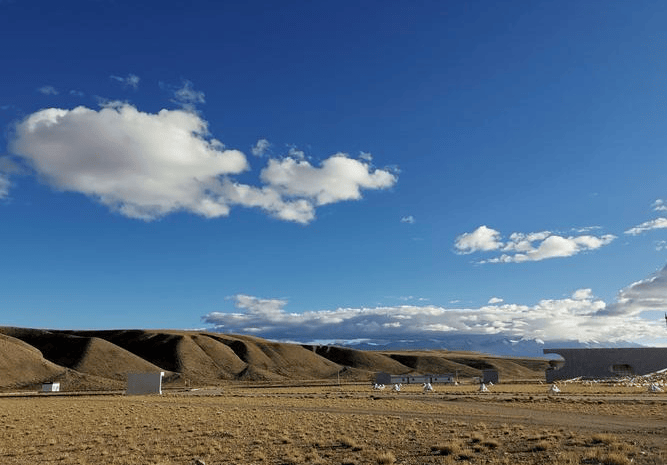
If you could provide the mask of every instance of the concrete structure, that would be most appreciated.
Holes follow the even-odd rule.
[[[164,372],[153,372],[151,373],[128,373],[128,381],[126,393],[128,395],[159,394],[162,394],[161,387],[162,380],[164,376]]]
[[[558,354],[564,358],[564,365],[560,368],[551,368],[546,371],[546,381],[550,382],[580,377],[587,378],[607,378],[620,376],[643,375],[667,368],[667,348],[603,348],[599,349],[543,349],[543,354]]]
[[[429,384],[438,383],[455,383],[455,378],[453,374],[427,375],[392,375],[381,372],[377,373],[375,383],[387,385],[396,384],[418,384],[431,383]]]
[[[60,384],[55,382],[53,383],[46,383],[42,384],[42,392],[59,392],[60,390]]]
[[[482,383],[487,384],[491,383],[492,384],[498,384],[499,379],[499,375],[497,371],[495,370],[489,369],[486,369],[482,370]]]

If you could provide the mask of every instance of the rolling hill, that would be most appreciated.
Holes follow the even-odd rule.
[[[250,336],[194,331],[160,330],[116,330],[82,331],[0,327],[0,390],[34,388],[45,382],[60,382],[63,390],[91,390],[124,389],[127,373],[136,372],[165,371],[165,385],[178,386],[216,385],[234,381],[271,381],[334,380],[340,377],[352,381],[371,381],[379,371],[395,374],[434,374],[455,373],[464,377],[480,376],[482,369],[496,369],[502,379],[543,379],[548,362],[544,359],[488,356],[480,353],[439,350],[429,351],[372,351],[333,346],[304,345],[274,342]]]

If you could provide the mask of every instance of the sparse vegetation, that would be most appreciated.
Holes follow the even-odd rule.
[[[172,368],[188,366],[188,391],[178,373],[169,378],[165,395],[152,397],[36,395],[32,397],[0,397],[0,464],[5,465],[44,464],[189,465],[198,460],[207,465],[347,464],[532,465],[654,465],[666,463],[662,432],[667,428],[666,394],[650,394],[628,386],[569,384],[562,395],[549,397],[546,385],[531,382],[496,384],[488,395],[477,396],[477,386],[468,381],[456,386],[439,386],[436,392],[424,396],[420,385],[404,385],[400,393],[372,391],[368,382],[351,383],[372,374],[357,368],[348,370],[344,383],[326,386],[318,376],[337,376],[338,363],[396,367],[401,361],[443,368],[456,354],[412,353],[406,356],[339,349],[327,352],[264,342],[255,338],[182,333],[150,335],[155,339],[174,344],[178,350],[145,349],[146,360],[118,349],[114,344],[130,346],[134,342],[120,339],[122,334],[108,333],[109,341],[92,338],[79,358],[77,367],[87,367],[87,374],[48,363],[38,353],[17,342],[7,343],[20,357],[5,352],[7,360],[18,360],[14,371],[2,371],[4,386],[15,386],[6,379],[19,379],[23,366],[38,360],[42,365],[36,372],[62,376],[63,385],[82,390],[99,387],[116,389],[123,381],[99,376],[104,370],[93,362],[114,358],[113,377],[125,366],[140,367],[169,353],[181,358],[166,361]],[[530,375],[526,364],[494,360],[504,374]],[[210,375],[211,359],[233,371]],[[211,381],[211,388],[189,390],[202,381]],[[293,360],[299,360],[299,375],[289,372]],[[316,380],[301,385],[304,373],[311,373]],[[474,356],[459,356],[460,361],[475,362]],[[322,352],[332,359],[318,358]]]
[[[443,443],[432,446],[431,450],[441,455],[449,456],[450,455],[455,455],[459,453],[462,449],[461,443],[457,441],[458,442]]]
[[[396,462],[396,458],[392,452],[390,451],[384,451],[386,452],[379,453],[376,458],[378,465],[391,465],[395,463]]]
[[[586,426],[579,419],[608,415],[607,406],[595,403],[579,418],[576,413],[560,414],[560,404],[513,401],[524,411],[534,407],[533,413],[519,420],[515,410],[501,402],[458,400],[451,402],[409,396],[409,386],[403,397],[372,398],[367,390],[351,387],[345,394],[334,388],[244,388],[228,386],[224,395],[198,396],[183,394],[148,397],[103,396],[99,397],[0,398],[0,463],[10,465],[30,463],[59,464],[125,464],[188,465],[196,459],[208,465],[237,464],[325,464],[334,463],[391,465],[396,463],[454,465],[471,464],[508,465],[520,464],[589,465],[655,465],[665,462],[661,436],[638,434],[631,427],[614,433],[597,431],[580,432]],[[628,418],[644,418],[645,428],[662,428],[667,422],[667,412],[663,409],[646,409],[644,405],[620,404]],[[557,423],[551,428],[544,428],[545,412]],[[504,414],[512,415],[513,424],[501,419]],[[577,426],[577,432],[570,432],[570,426]],[[300,394],[305,389],[311,392],[306,396]],[[470,418],[485,418],[483,423]]]

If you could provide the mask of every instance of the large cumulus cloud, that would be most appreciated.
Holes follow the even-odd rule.
[[[226,149],[222,143],[209,135],[207,122],[197,113],[184,110],[162,110],[154,114],[140,111],[130,104],[114,102],[96,110],[80,107],[69,110],[52,108],[33,113],[16,125],[10,151],[28,164],[43,181],[59,190],[81,193],[94,199],[127,217],[152,220],[177,211],[185,211],[210,218],[228,215],[233,205],[259,208],[282,220],[307,223],[315,219],[315,207],[330,203],[361,198],[361,189],[384,189],[392,186],[397,180],[395,175],[340,153],[323,160],[320,167],[288,157],[281,160],[270,159],[260,174],[263,184],[256,186],[237,183],[233,177],[250,168],[245,155],[237,150]],[[0,181],[0,194],[7,196],[8,179],[5,175]]]

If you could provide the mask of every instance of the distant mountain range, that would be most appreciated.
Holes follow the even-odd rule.
[[[528,357],[544,357],[543,348],[602,348],[625,347],[643,347],[639,344],[630,342],[615,343],[583,342],[567,340],[545,342],[539,339],[512,338],[502,335],[451,335],[446,337],[434,338],[405,339],[401,340],[368,342],[355,342],[336,341],[341,345],[359,350],[437,350],[470,351],[499,356]]]

